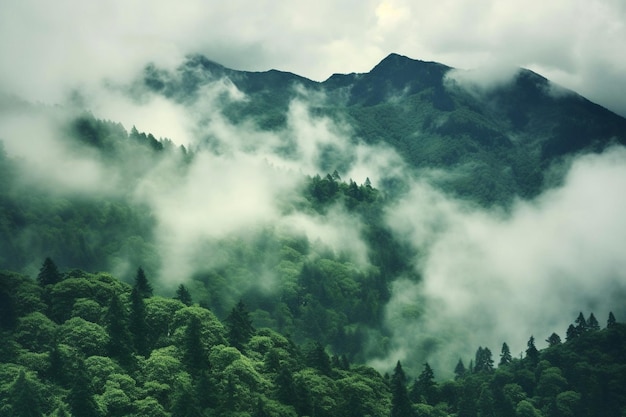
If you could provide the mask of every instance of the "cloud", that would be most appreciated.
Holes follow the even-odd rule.
[[[623,217],[626,199],[619,191],[626,186],[626,149],[613,148],[600,155],[586,155],[574,161],[562,187],[547,191],[533,201],[519,201],[509,213],[479,209],[446,197],[423,183],[416,183],[408,196],[389,213],[390,225],[413,245],[419,255],[416,260],[417,272],[423,279],[417,282],[402,278],[392,285],[392,298],[387,307],[387,318],[392,335],[392,356],[373,362],[379,366],[386,366],[398,359],[405,360],[417,370],[426,359],[436,366],[442,375],[450,375],[459,357],[464,358],[466,365],[478,346],[489,346],[496,360],[502,343],[507,342],[514,354],[522,353],[529,336],[534,335],[540,347],[553,331],[564,337],[567,328],[581,310],[587,315],[593,311],[600,321],[612,309],[618,316],[626,314],[622,301],[626,293],[626,261],[622,249],[626,243],[626,222]]]
[[[469,70],[452,69],[447,72],[444,77],[444,83],[448,88],[452,88],[456,86],[460,87],[477,96],[483,95],[497,88],[505,86],[514,80],[521,69],[511,66],[494,66],[490,67],[485,67]]]
[[[626,100],[615,92],[626,88],[626,58],[621,50],[621,40],[626,38],[626,9],[619,0],[605,1],[593,0],[572,5],[568,0],[556,0],[549,4],[535,0],[520,2],[429,0],[417,3],[406,0],[333,1],[280,3],[263,0],[252,3],[241,0],[226,2],[190,0],[175,8],[163,1],[129,3],[115,0],[104,3],[82,3],[75,0],[59,0],[53,6],[30,0],[6,0],[0,6],[0,51],[5,63],[0,69],[0,89],[16,93],[32,101],[62,102],[74,87],[99,85],[105,80],[131,80],[147,62],[155,62],[161,67],[175,67],[187,53],[201,53],[218,62],[237,69],[252,70],[283,69],[321,81],[336,72],[366,72],[391,51],[421,59],[438,61],[464,69],[498,65],[529,68],[626,116]]]

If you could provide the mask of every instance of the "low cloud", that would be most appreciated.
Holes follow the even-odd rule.
[[[614,148],[602,154],[582,156],[574,162],[562,186],[545,192],[533,201],[519,201],[509,213],[479,209],[444,196],[424,183],[416,183],[407,197],[389,212],[389,222],[396,232],[412,244],[419,255],[416,260],[417,272],[422,278],[419,282],[404,279],[396,281],[392,288],[392,298],[387,307],[387,319],[392,336],[390,357],[373,362],[377,367],[390,366],[398,359],[405,361],[418,373],[422,362],[429,361],[443,375],[450,375],[460,356],[468,364],[479,345],[492,349],[496,362],[502,343],[507,342],[515,355],[523,352],[529,337],[534,334],[539,347],[553,331],[565,338],[565,331],[581,310],[587,317],[591,311],[602,321],[611,310],[620,317],[626,314],[623,303],[626,290],[626,259],[622,254],[626,243],[626,223],[623,214],[626,209],[626,197],[618,191],[626,188],[626,149]]]
[[[490,92],[497,88],[505,86],[513,81],[521,69],[512,66],[504,65],[506,66],[499,65],[468,70],[452,69],[447,72],[444,78],[444,85],[448,88],[460,87],[466,90],[470,93],[476,96],[480,96]]]

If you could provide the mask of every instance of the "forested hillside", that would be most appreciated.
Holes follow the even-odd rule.
[[[255,326],[247,306],[240,301],[233,304],[222,321],[209,309],[199,306],[185,286],[180,284],[173,298],[156,295],[145,272],[139,268],[131,286],[106,273],[89,273],[79,270],[59,271],[53,260],[45,259],[36,280],[11,272],[1,272],[0,415],[5,416],[234,416],[470,416],[622,416],[626,409],[626,398],[623,387],[626,382],[626,329],[611,313],[603,330],[592,313],[587,320],[581,313],[568,330],[565,342],[555,333],[548,338],[549,348],[537,350],[532,336],[524,353],[518,359],[504,343],[498,360],[488,347],[478,347],[474,358],[459,359],[453,380],[438,380],[427,362],[417,378],[408,378],[399,361],[392,373],[382,375],[370,367],[350,362],[344,355],[335,355],[319,342],[301,345],[269,328]]]

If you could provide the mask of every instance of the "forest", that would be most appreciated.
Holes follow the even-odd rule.
[[[475,357],[458,359],[453,380],[438,379],[427,362],[417,376],[408,376],[399,360],[392,372],[381,374],[367,365],[356,363],[319,342],[297,344],[289,337],[269,328],[255,326],[247,305],[240,300],[232,305],[221,321],[211,310],[198,304],[183,283],[171,298],[157,294],[144,270],[138,267],[133,283],[127,284],[107,273],[90,273],[80,270],[60,271],[52,259],[46,257],[35,279],[5,271],[0,274],[1,361],[0,368],[0,416],[162,416],[384,416],[401,417],[555,416],[623,416],[626,411],[626,327],[611,313],[602,327],[592,312],[586,319],[582,311],[565,332],[564,340],[555,332],[547,338],[548,348],[537,350],[533,335],[529,338],[525,352],[516,358],[504,342],[499,355],[487,347],[477,347]]]

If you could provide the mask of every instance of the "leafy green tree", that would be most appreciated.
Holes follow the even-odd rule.
[[[611,328],[615,326],[616,322],[616,319],[612,311],[608,313],[609,314],[607,322],[607,328]]]
[[[391,417],[409,417],[413,416],[413,412],[408,394],[406,383],[406,376],[402,368],[400,361],[398,361],[391,378],[391,393],[392,397],[391,404]]]
[[[319,371],[325,375],[330,375],[331,371],[331,365],[329,356],[326,352],[325,348],[319,342],[315,342],[312,346],[310,346],[305,354],[306,364],[311,367]]]
[[[132,291],[130,299],[131,303],[130,310],[129,323],[128,328],[132,336],[133,345],[137,353],[145,357],[149,355],[148,336],[148,328],[146,320],[146,308],[144,300],[136,286]]]
[[[51,417],[72,417],[65,404],[61,403],[54,411],[50,416]]]
[[[500,359],[499,366],[507,365],[511,363],[512,359],[512,357],[509,346],[506,342],[504,342],[501,349]]]
[[[495,402],[494,398],[493,393],[488,384],[482,384],[481,388],[477,403],[477,417],[495,417]]]
[[[57,330],[57,325],[45,315],[39,312],[34,312],[24,316],[20,317],[13,337],[25,348],[34,352],[44,352],[49,350],[54,340],[55,334]]]
[[[9,401],[11,409],[11,416],[20,417],[39,417],[43,414],[42,409],[43,398],[39,389],[34,381],[26,375],[26,372],[22,369],[15,380],[9,388]]]
[[[252,324],[252,320],[250,319],[250,315],[244,303],[240,300],[230,313],[226,319],[226,323],[228,332],[228,338],[232,346],[233,346],[242,351],[245,343],[247,343],[255,330]]]
[[[561,344],[561,338],[556,333],[552,333],[546,340],[550,347],[556,346]]]
[[[137,271],[134,284],[134,288],[136,288],[140,295],[144,298],[150,298],[153,294],[153,289],[150,283],[145,274],[144,270],[140,266]]]
[[[193,302],[191,295],[186,287],[182,284],[180,284],[177,289],[176,292],[174,299],[176,299],[180,301],[187,306],[192,306]]]
[[[114,294],[110,302],[108,310],[106,315],[107,329],[109,336],[109,342],[107,346],[107,351],[110,356],[118,360],[125,365],[129,365],[132,361],[133,344],[131,334],[128,327],[128,318],[126,310],[118,295]]]
[[[105,355],[110,342],[106,329],[99,325],[85,320],[79,317],[75,317],[66,321],[63,325],[59,326],[57,335],[59,343],[75,348],[85,357],[96,355]]]
[[[55,263],[50,257],[46,257],[41,268],[40,269],[37,278],[38,283],[43,287],[50,285],[53,285],[61,281],[61,275]]]

